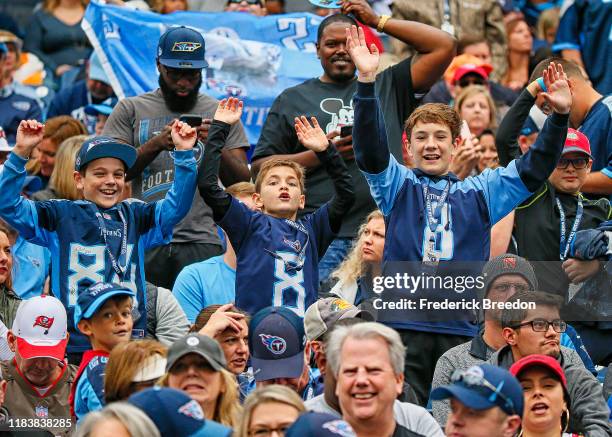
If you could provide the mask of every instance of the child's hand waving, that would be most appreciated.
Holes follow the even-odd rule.
[[[243,102],[236,98],[232,97],[220,101],[217,109],[214,116],[214,119],[223,122],[227,123],[232,125],[239,121],[241,117],[243,108]]]
[[[22,120],[19,125],[16,136],[16,142],[14,152],[23,158],[28,159],[32,151],[43,139],[44,125],[36,120]]]
[[[305,116],[295,117],[295,128],[298,139],[304,147],[315,152],[321,152],[327,149],[329,144],[329,140],[319,125],[317,120],[315,117],[311,117],[312,126]]]
[[[197,134],[196,129],[181,121],[175,120],[172,126],[171,134],[174,145],[177,150],[191,150],[194,146],[197,139]]]

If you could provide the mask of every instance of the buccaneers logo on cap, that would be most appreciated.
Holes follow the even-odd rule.
[[[200,48],[202,44],[195,42],[175,42],[171,50],[171,51],[176,52],[193,52]]]
[[[41,315],[36,317],[33,327],[38,326],[40,326],[45,329],[44,334],[47,335],[54,321],[54,318]]]
[[[516,268],[516,260],[517,259],[508,257],[509,258],[504,258],[503,261],[504,268],[512,269]]]
[[[285,352],[286,348],[286,342],[283,338],[276,336],[265,334],[260,334],[260,339],[261,337],[262,342],[269,351],[276,355],[279,355]]]

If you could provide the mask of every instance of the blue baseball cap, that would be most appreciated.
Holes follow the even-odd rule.
[[[535,122],[532,117],[528,116],[521,130],[521,135],[523,135],[527,136],[533,133],[539,133],[540,129]]]
[[[522,417],[524,404],[523,390],[518,380],[508,370],[489,364],[482,364],[463,370],[457,370],[451,377],[452,384],[436,388],[431,393],[432,400],[441,400],[449,398],[455,398],[466,406],[476,410],[483,410],[499,406],[508,415],[516,414]]]
[[[137,392],[129,397],[128,402],[142,410],[154,423],[162,436],[185,437],[223,437],[231,435],[231,429],[211,420],[206,420],[200,405],[189,397],[185,392],[171,388],[159,387],[154,387]]]
[[[158,60],[162,65],[173,68],[182,69],[199,69],[206,68],[208,64],[205,59],[205,41],[201,33],[197,31],[184,26],[169,28],[160,38],[158,44]]]
[[[110,298],[114,296],[121,295],[129,296],[135,299],[136,295],[133,291],[123,286],[113,283],[108,283],[98,282],[85,289],[79,293],[74,310],[74,324],[76,328],[78,324],[82,319],[90,319],[100,307]]]
[[[96,80],[104,83],[110,86],[110,80],[107,75],[102,66],[99,56],[98,56],[94,50],[91,55],[89,59],[88,72],[88,78],[92,80]]]
[[[310,3],[315,6],[318,7],[329,9],[334,9],[341,8],[342,6],[341,0],[309,0]]]
[[[85,167],[85,165],[96,159],[112,157],[120,160],[125,164],[126,169],[130,169],[136,161],[137,155],[136,149],[130,145],[119,141],[113,138],[104,136],[98,136],[88,139],[83,143],[75,161],[75,170],[79,171]]]
[[[300,437],[304,436],[317,437],[352,437],[356,436],[355,432],[347,422],[333,415],[327,413],[307,412],[301,415],[285,432],[285,437]]]
[[[92,116],[97,116],[98,114],[107,115],[107,116],[111,114],[118,101],[117,97],[110,97],[98,104],[90,104],[85,107],[84,110],[85,113]]]
[[[306,338],[302,319],[290,309],[282,307],[267,307],[257,312],[250,321],[249,330],[249,347],[254,375],[257,382],[278,378],[297,378],[302,374],[304,363],[304,353]]]

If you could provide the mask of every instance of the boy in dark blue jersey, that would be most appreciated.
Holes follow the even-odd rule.
[[[373,83],[379,60],[378,51],[369,51],[362,34],[355,27],[347,31],[347,47],[358,70],[358,88],[354,99],[355,117],[353,140],[356,160],[370,186],[372,195],[384,215],[387,228],[384,253],[384,275],[388,275],[399,266],[393,262],[411,261],[434,268],[438,276],[457,267],[446,261],[486,261],[490,256],[490,228],[545,182],[559,158],[566,137],[571,94],[562,68],[550,65],[543,76],[548,90],[544,97],[555,111],[545,125],[537,140],[528,153],[505,168],[488,169],[478,176],[459,181],[449,170],[454,152],[459,143],[460,118],[448,105],[428,104],[417,108],[407,120],[405,129],[409,145],[408,153],[414,158],[416,168],[411,170],[401,165],[389,154],[383,118],[374,90]],[[413,315],[422,317],[410,321],[406,312],[387,311],[378,314],[383,321],[399,330],[407,347],[405,377],[414,387],[422,403],[426,401],[435,364],[440,355],[451,347],[466,341],[476,333],[476,326],[469,318],[469,310],[442,312]],[[400,296],[420,303],[420,298],[459,301],[475,298],[474,292],[451,289],[434,296],[424,286],[413,293],[395,289],[393,298]],[[463,277],[478,278],[481,266],[476,263],[471,267],[461,267]]]
[[[342,159],[336,149],[330,143],[314,118],[311,125],[305,117],[295,118],[295,126],[298,138],[305,147],[315,152],[333,181],[336,195],[332,200],[311,214],[297,220],[298,210],[305,208],[304,173],[301,166],[289,160],[271,159],[262,165],[255,183],[254,201],[260,212],[253,211],[225,192],[217,183],[221,152],[231,125],[239,120],[242,112],[242,103],[235,98],[220,102],[212,124],[198,180],[198,188],[205,202],[212,208],[215,221],[225,230],[237,254],[236,283],[236,305],[252,314],[267,306],[281,306],[289,308],[303,318],[305,309],[317,299],[318,279],[318,263],[340,227],[344,213],[349,209],[354,200],[350,176]]]
[[[176,120],[172,129],[172,138],[176,148],[174,152],[176,175],[172,188],[163,200],[149,204],[132,200],[121,201],[125,184],[125,173],[136,161],[136,150],[131,146],[107,137],[94,137],[84,142],[76,159],[74,177],[78,189],[82,191],[84,199],[79,201],[55,200],[34,203],[19,195],[26,172],[24,167],[31,152],[42,139],[43,125],[33,120],[20,122],[16,145],[9,157],[0,176],[0,216],[10,223],[26,240],[49,248],[52,255],[51,291],[68,309],[70,319],[80,290],[98,282],[114,282],[135,291],[140,318],[134,322],[133,337],[144,338],[146,324],[144,263],[144,252],[147,248],[169,242],[175,225],[185,216],[190,208],[195,188],[197,168],[192,149],[197,137],[195,129]],[[72,326],[68,353],[75,354],[71,359],[78,361],[79,354],[90,348],[87,339]]]

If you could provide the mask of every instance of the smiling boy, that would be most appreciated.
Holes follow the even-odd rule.
[[[57,200],[33,202],[18,195],[26,175],[25,164],[33,149],[42,141],[43,125],[33,120],[21,121],[17,135],[17,142],[0,175],[0,216],[10,223],[27,240],[50,249],[52,262],[51,292],[63,302],[71,318],[78,298],[78,290],[99,282],[117,283],[135,291],[138,310],[142,317],[135,321],[132,334],[137,338],[144,338],[146,326],[145,285],[143,262],[145,249],[170,241],[173,228],[188,212],[193,198],[197,170],[192,148],[196,140],[196,130],[176,120],[172,128],[176,174],[172,187],[163,200],[148,204],[132,200],[121,201],[125,185],[125,173],[136,161],[136,150],[131,146],[108,137],[94,137],[84,142],[76,158],[74,176],[77,187],[83,192],[84,200],[77,201]],[[81,353],[89,348],[89,341],[71,326],[69,353],[71,361],[78,362]]]
[[[304,169],[293,161],[273,158],[262,165],[255,183],[254,203],[261,212],[253,211],[221,189],[218,184],[219,163],[221,152],[231,126],[239,120],[242,112],[242,102],[231,98],[221,102],[215,114],[198,179],[198,188],[205,202],[212,208],[215,221],[225,230],[237,254],[236,283],[236,306],[253,314],[266,306],[286,306],[303,318],[305,309],[317,299],[318,279],[318,262],[340,228],[344,215],[354,201],[350,176],[342,159],[336,149],[331,144],[313,117],[313,126],[305,117],[295,118],[295,128],[300,142],[307,148],[315,152],[334,183],[336,195],[330,202],[300,220],[296,220],[298,211],[305,206],[304,181]]]
[[[387,226],[383,260],[385,276],[393,269],[406,269],[405,261],[425,264],[439,275],[453,274],[451,261],[486,261],[490,256],[490,227],[537,190],[554,169],[567,133],[568,116],[572,100],[563,68],[551,64],[543,75],[549,93],[543,94],[555,112],[548,120],[535,144],[526,155],[505,167],[485,170],[482,174],[459,181],[449,170],[459,139],[460,118],[448,105],[428,104],[416,109],[405,123],[409,154],[414,160],[416,168],[411,170],[401,165],[389,154],[383,118],[373,84],[379,61],[378,51],[367,47],[363,34],[354,27],[347,31],[347,42],[351,56],[358,69],[358,88],[355,97],[354,149],[357,162],[370,186],[371,193],[384,215]],[[426,402],[436,360],[448,349],[471,339],[477,331],[468,311],[442,314],[410,315],[387,312],[379,315],[387,324],[398,329],[407,348],[405,373],[422,403]],[[476,298],[473,289],[464,293],[456,293],[452,289],[438,294],[451,300]],[[412,294],[391,289],[394,297],[418,299],[429,296],[421,289]],[[475,263],[472,267],[465,264],[459,267],[462,276],[480,276],[480,266]]]
[[[104,392],[104,375],[109,355],[113,348],[119,344],[130,340],[133,325],[132,310],[134,302],[135,293],[129,289],[116,284],[106,283],[97,283],[86,289],[79,294],[74,315],[74,324],[80,332],[86,336],[91,344],[92,349],[85,352],[76,376],[70,399],[72,413],[77,416],[77,421],[81,420],[87,413],[101,409],[105,403]]]

